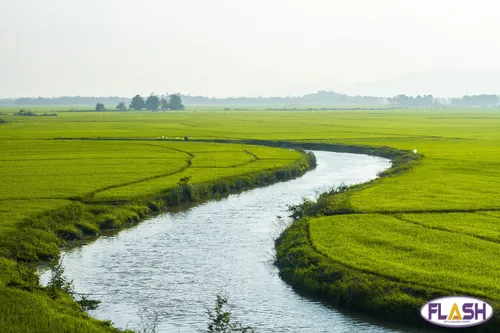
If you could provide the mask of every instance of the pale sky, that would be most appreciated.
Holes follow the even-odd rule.
[[[398,75],[446,69],[465,70],[500,71],[500,0],[307,0],[77,0],[0,0],[0,97],[82,95],[110,95],[131,96],[135,94],[174,92],[205,95],[205,78],[208,78],[208,96],[243,96],[298,95],[323,90],[355,89],[357,83],[382,81]]]

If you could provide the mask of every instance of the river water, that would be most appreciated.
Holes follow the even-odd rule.
[[[409,328],[382,325],[367,318],[341,312],[320,302],[300,296],[279,278],[277,269],[273,266],[274,240],[289,221],[286,211],[287,205],[299,203],[303,197],[312,198],[336,185],[361,183],[375,178],[378,172],[390,167],[390,160],[372,156],[316,151],[318,167],[298,179],[252,190],[220,200],[208,202],[180,212],[165,213],[112,236],[104,236],[89,244],[63,253],[63,261],[66,275],[74,281],[76,291],[91,294],[102,302],[97,310],[90,313],[97,318],[112,320],[117,327],[139,329],[141,322],[158,319],[158,332],[200,332],[207,327],[207,308],[213,308],[217,293],[227,293],[229,300],[229,307],[235,320],[254,327],[261,332],[412,332]],[[41,280],[48,278],[46,273]]]

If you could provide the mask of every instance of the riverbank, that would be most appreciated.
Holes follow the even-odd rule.
[[[417,227],[422,225],[415,222],[406,226],[404,216],[391,214],[379,215],[358,209],[351,201],[352,195],[367,187],[380,186],[382,179],[370,183],[348,188],[344,187],[321,194],[316,201],[305,200],[302,204],[292,207],[290,211],[295,220],[280,236],[276,241],[276,264],[280,271],[280,276],[296,290],[313,296],[335,306],[370,315],[377,319],[425,328],[436,328],[423,320],[420,316],[420,307],[430,300],[443,296],[458,295],[470,295],[485,299],[496,309],[500,307],[500,302],[487,292],[474,286],[467,286],[467,282],[459,284],[452,280],[444,280],[439,283],[414,272],[407,275],[399,274],[402,262],[414,260],[410,256],[422,256],[428,261],[432,251],[432,242],[439,252],[439,241],[450,243],[457,253],[466,251],[467,246],[480,248],[484,239],[478,240],[457,235],[448,237],[442,231],[448,232],[445,226],[438,231],[440,235],[430,235],[428,229]],[[392,168],[379,175],[384,178],[409,170],[417,165],[421,156],[409,151],[394,150],[385,147],[381,149],[373,148],[371,154],[385,155],[396,154]],[[500,332],[500,317],[497,313],[489,322],[480,326],[462,330],[466,332]],[[390,262],[393,253],[397,255],[409,253],[408,259],[395,258]],[[433,258],[437,276],[439,276],[439,258]],[[407,235],[404,242],[399,242],[400,234]],[[488,253],[476,252],[480,256],[488,257]],[[490,238],[485,241],[497,241]],[[335,145],[331,149],[339,149]],[[392,265],[399,262],[400,266]],[[414,267],[407,267],[409,271]]]

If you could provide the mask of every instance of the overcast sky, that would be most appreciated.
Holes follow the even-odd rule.
[[[80,95],[124,95],[175,92],[205,95],[205,78],[208,78],[208,96],[298,95],[319,90],[339,89],[359,83],[383,80],[405,73],[423,72],[435,69],[474,69],[488,71],[500,71],[500,1],[493,0],[284,0],[0,0],[0,97]]]

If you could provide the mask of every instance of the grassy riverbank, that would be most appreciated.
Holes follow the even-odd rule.
[[[498,284],[500,259],[499,201],[500,155],[499,110],[376,110],[308,112],[300,111],[206,111],[200,108],[192,111],[156,113],[144,112],[107,112],[77,113],[58,111],[58,117],[21,117],[12,115],[13,110],[4,110],[6,123],[0,125],[0,143],[5,153],[1,160],[3,169],[2,182],[12,195],[0,200],[1,233],[11,243],[1,246],[4,257],[12,256],[13,245],[23,244],[15,255],[26,260],[49,258],[56,253],[61,237],[76,239],[96,232],[98,226],[117,226],[139,219],[155,207],[156,196],[171,184],[181,190],[175,194],[169,193],[177,202],[183,187],[195,183],[252,173],[262,160],[262,170],[290,164],[295,158],[287,150],[271,151],[248,144],[293,143],[308,148],[376,154],[394,159],[397,165],[382,178],[344,193],[322,196],[320,205],[311,204],[304,217],[287,231],[278,244],[278,262],[286,279],[298,287],[321,294],[332,303],[370,313],[378,317],[417,325],[422,324],[418,309],[424,302],[437,295],[465,294],[487,299],[500,313]],[[36,233],[19,232],[22,222],[49,210],[62,212],[67,205],[74,207],[61,216],[52,216],[34,224]],[[49,163],[37,161],[37,153],[55,152]],[[66,220],[68,216],[83,220],[68,226],[50,221]],[[177,142],[185,136],[192,140],[219,140],[221,145],[205,142]],[[75,155],[75,165],[68,167],[64,161],[66,151]],[[75,187],[63,182],[56,184],[59,179],[76,179],[82,186]],[[100,170],[107,175],[98,181],[91,180]],[[16,181],[22,181],[29,190],[21,192]],[[239,145],[222,145],[222,141],[240,141]],[[172,173],[176,174],[168,184],[161,181]],[[1,287],[10,292],[21,292],[11,287]],[[127,200],[139,193],[140,200]],[[50,222],[50,229],[37,228]],[[90,161],[95,152],[101,159]],[[62,138],[95,140],[53,140]],[[191,176],[186,184],[178,181]],[[211,166],[211,173],[200,172]]]

